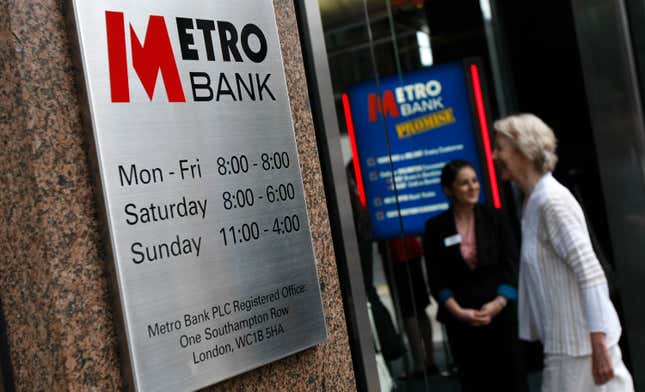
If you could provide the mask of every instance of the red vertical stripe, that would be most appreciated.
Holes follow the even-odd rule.
[[[491,190],[493,199],[493,203],[496,208],[501,208],[501,202],[499,192],[499,188],[493,161],[491,148],[490,137],[484,104],[479,73],[478,67],[472,63],[470,69],[477,110],[477,112],[483,144],[485,157],[486,162],[491,186]]]
[[[120,12],[106,11],[105,15],[106,23],[109,68],[111,95],[112,102],[130,102],[127,68],[125,32],[124,25],[124,14]]]
[[[360,166],[360,162],[356,142],[354,126],[349,100],[347,94],[342,94],[342,99],[346,123],[348,131],[353,159],[354,171],[361,204],[365,207],[367,206],[363,181]]]

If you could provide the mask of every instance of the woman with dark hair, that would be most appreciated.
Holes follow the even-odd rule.
[[[451,201],[451,209],[427,221],[425,229],[424,244],[430,289],[432,294],[439,304],[437,319],[445,325],[450,346],[458,368],[463,391],[527,391],[528,388],[517,336],[516,314],[511,308],[517,297],[516,284],[516,264],[519,256],[517,244],[508,225],[499,211],[478,203],[480,192],[480,184],[474,168],[468,161],[454,160],[444,166],[441,177],[442,189]]]

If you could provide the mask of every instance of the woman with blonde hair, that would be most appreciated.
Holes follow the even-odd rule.
[[[540,340],[544,346],[543,392],[556,392],[633,391],[633,381],[622,360],[618,343],[621,333],[621,328],[615,309],[609,298],[607,280],[593,249],[581,207],[571,193],[550,175],[557,162],[556,147],[557,141],[552,130],[540,119],[532,114],[518,114],[501,119],[494,123],[496,134],[494,157],[499,166],[503,178],[512,180],[525,195],[522,217],[522,237],[518,294],[519,337],[525,340]]]

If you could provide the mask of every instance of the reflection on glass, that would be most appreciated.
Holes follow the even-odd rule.
[[[381,388],[387,392],[393,387],[409,391],[447,390],[456,391],[459,387],[451,352],[444,329],[436,320],[438,306],[428,293],[426,264],[417,237],[423,230],[410,233],[409,218],[427,212],[441,193],[440,187],[431,191],[421,188],[421,184],[438,183],[438,176],[450,150],[460,158],[472,149],[476,166],[481,163],[475,150],[480,147],[474,139],[467,142],[452,132],[441,132],[456,124],[471,123],[475,117],[453,102],[463,102],[466,107],[471,104],[466,88],[472,84],[465,71],[464,60],[475,58],[482,70],[490,69],[484,24],[491,22],[491,6],[487,0],[323,0],[320,5],[345,161],[361,260],[347,261],[361,263],[372,322]],[[460,87],[446,82],[444,90],[435,88],[451,66],[459,72]],[[364,185],[388,187],[389,194],[366,196]],[[377,147],[371,150],[355,140],[359,133]],[[436,140],[428,136],[448,133],[459,140]],[[422,164],[415,153],[436,158],[432,163]],[[357,86],[367,86],[364,94],[357,98]],[[377,203],[381,207],[380,215],[369,209]],[[416,225],[422,229],[427,218],[420,218]],[[389,130],[398,125],[396,133]],[[440,209],[448,208],[444,201]]]
[[[479,2],[483,18],[487,21],[491,21],[492,19],[492,12],[490,2],[489,0],[480,0]]]
[[[419,49],[419,53],[421,65],[426,66],[431,66],[433,63],[433,59],[430,40],[430,36],[427,32],[421,31],[417,31],[416,35],[417,39],[417,44]]]

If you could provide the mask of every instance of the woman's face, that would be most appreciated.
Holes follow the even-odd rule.
[[[455,204],[462,204],[473,205],[477,203],[479,199],[480,189],[480,184],[476,172],[470,167],[467,166],[460,169],[450,189],[446,189],[444,190],[453,200]]]
[[[502,134],[498,133],[495,140],[495,147],[493,152],[493,156],[500,170],[502,178],[506,180],[511,180],[515,182],[523,177],[525,167],[528,163],[528,159],[523,155],[519,151],[512,143],[508,137]]]

